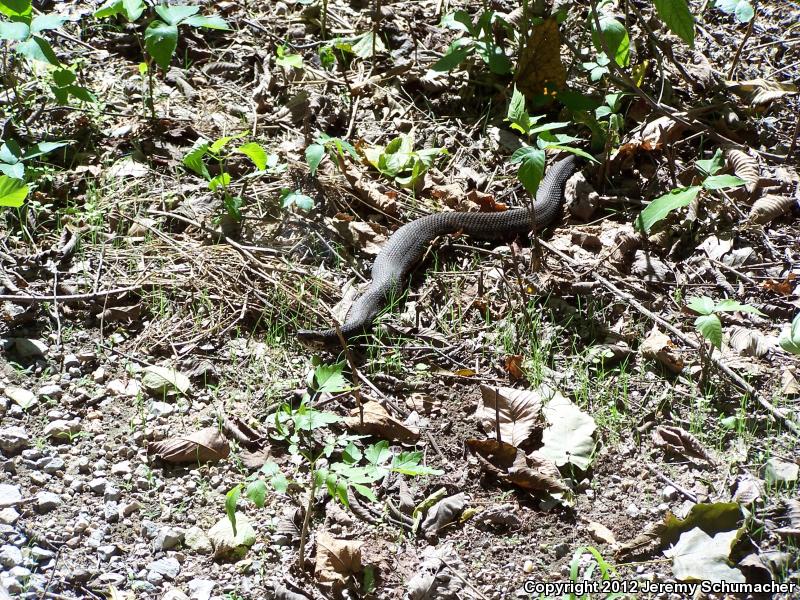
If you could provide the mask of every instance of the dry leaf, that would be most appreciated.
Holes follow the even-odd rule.
[[[425,536],[436,535],[443,529],[449,525],[457,521],[466,508],[467,496],[463,492],[445,498],[433,505],[428,512],[425,518],[420,524],[420,530]]]
[[[347,244],[352,247],[361,249],[366,255],[376,256],[380,251],[384,243],[388,238],[386,228],[376,223],[360,221],[335,219],[331,221],[332,225]]]
[[[587,529],[591,537],[598,542],[612,545],[617,543],[613,532],[604,525],[598,522],[592,521],[587,525]]]
[[[790,538],[795,540],[800,539],[800,500],[792,499],[788,499],[784,501],[786,506],[786,516],[789,520],[789,525],[785,527],[776,530],[781,536]]]
[[[346,586],[350,576],[360,573],[362,569],[361,556],[362,541],[356,541],[336,539],[326,532],[322,532],[317,536],[316,545],[316,552],[315,575],[318,582],[340,589]]]
[[[772,194],[768,194],[754,202],[748,215],[748,221],[760,224],[765,224],[791,211],[793,207],[798,206],[798,202],[794,198],[787,196],[781,196]]]
[[[152,455],[170,464],[196,463],[213,462],[226,458],[231,451],[227,440],[216,427],[209,427],[187,435],[173,437],[157,442],[149,443],[148,448],[148,455]]]
[[[751,193],[756,189],[759,181],[759,168],[757,160],[749,154],[743,151],[731,148],[725,151],[726,161],[733,171],[735,175],[745,181],[745,189]]]
[[[516,447],[523,445],[529,438],[540,418],[543,401],[548,398],[543,397],[542,391],[547,392],[547,388],[540,388],[534,391],[518,390],[510,388],[499,388],[481,385],[481,398],[476,413],[476,418],[486,433],[496,438],[497,420],[499,414],[500,439]]]
[[[631,267],[632,274],[649,283],[663,283],[675,281],[675,277],[669,266],[660,259],[649,252],[640,250],[635,253],[634,261]]]
[[[521,368],[523,359],[522,355],[509,355],[504,358],[505,367],[512,381],[520,380],[525,377],[524,373]]]
[[[772,345],[769,339],[764,336],[758,331],[739,326],[731,326],[728,331],[729,336],[728,341],[728,346],[743,356],[748,356],[761,357],[767,354]]]
[[[519,451],[512,467],[508,469],[507,481],[527,490],[537,490],[560,493],[568,493],[569,489],[565,484],[555,462],[536,451],[529,454]]]
[[[379,438],[404,443],[414,443],[419,440],[419,431],[410,428],[391,417],[384,407],[377,402],[369,401],[363,405],[363,425],[359,416],[360,412],[357,407],[351,412],[351,416],[344,420],[346,426],[351,430],[364,434],[373,435]]]
[[[661,537],[666,527],[664,523],[656,523],[648,526],[646,530],[632,540],[620,546],[616,553],[616,557],[622,561],[627,561],[633,558],[641,558],[650,555],[662,545]]]
[[[781,281],[777,281],[772,279],[768,279],[761,284],[763,288],[779,295],[786,296],[794,295],[794,285],[798,275],[795,273],[790,273]]]
[[[759,499],[763,493],[763,485],[761,481],[749,475],[746,475],[737,480],[735,492],[732,497],[732,501],[745,505],[750,504]]]
[[[640,346],[639,350],[643,356],[657,361],[663,365],[672,372],[676,374],[680,373],[683,369],[684,363],[679,353],[678,349],[668,336],[657,329],[653,328],[648,336]]]
[[[652,433],[652,439],[655,445],[660,448],[683,457],[694,457],[703,459],[713,464],[714,461],[696,437],[681,428],[672,426],[658,426]]]
[[[677,138],[683,130],[684,126],[667,116],[663,116],[648,123],[641,129],[635,133],[628,144],[622,144],[638,147],[646,151],[650,151],[659,149]]]
[[[747,99],[750,104],[755,106],[767,104],[774,100],[782,97],[786,95],[792,95],[797,93],[797,86],[790,83],[783,83],[772,80],[760,79],[742,81],[725,81],[726,87],[738,95]]]

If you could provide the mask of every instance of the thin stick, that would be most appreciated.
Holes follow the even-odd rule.
[[[14,295],[0,295],[0,301],[6,301],[24,304],[33,304],[41,302],[66,302],[104,298],[108,296],[141,290],[142,286],[139,285],[79,294],[71,294],[58,296]]]
[[[699,502],[697,496],[684,488],[649,464],[645,464],[646,468],[652,472],[658,479],[671,486],[685,497],[695,503]]]
[[[758,5],[758,0],[755,0],[753,4],[754,15],[753,16],[749,23],[748,28],[744,36],[740,45],[739,45],[731,63],[727,76],[727,80],[732,80],[735,70],[737,66],[743,49],[746,43],[752,34],[757,15]]]

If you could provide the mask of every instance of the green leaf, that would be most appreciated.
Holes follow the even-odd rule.
[[[19,54],[29,59],[47,63],[57,67],[61,66],[59,61],[49,43],[43,38],[36,36],[32,36],[26,40],[17,44],[14,50]]]
[[[440,21],[440,25],[449,29],[471,33],[473,28],[472,22],[467,12],[463,10],[459,10],[444,15]]]
[[[18,143],[14,139],[9,139],[0,146],[0,162],[10,164],[14,164],[22,160],[23,153]]]
[[[668,28],[690,46],[694,46],[693,45],[695,35],[694,18],[689,9],[687,0],[653,0],[657,13]]]
[[[267,161],[268,157],[266,152],[262,146],[254,141],[246,144],[242,145],[235,149],[235,152],[243,154],[249,158],[257,169],[261,171],[265,170],[267,166]]]
[[[107,0],[93,15],[98,18],[105,18],[118,15],[123,13],[129,22],[135,22],[140,18],[146,8],[145,3],[141,0]]]
[[[257,480],[253,481],[248,485],[245,493],[246,497],[252,501],[258,508],[263,508],[266,501],[266,494],[267,490],[265,482],[258,478]]]
[[[738,177],[733,175],[721,174],[723,175],[713,175],[706,178],[702,183],[703,187],[709,190],[740,187],[745,185],[745,181]]]
[[[637,228],[648,234],[655,224],[664,218],[671,212],[677,209],[688,205],[695,199],[701,190],[701,186],[692,186],[685,188],[678,188],[673,190],[667,194],[652,201],[640,214],[636,222]]]
[[[24,178],[25,168],[23,162],[19,162],[12,164],[0,163],[0,173],[1,173],[13,179],[17,179],[21,180]]]
[[[167,70],[173,55],[177,46],[178,32],[177,26],[173,24],[169,24],[159,20],[154,20],[148,26],[145,32],[145,48],[155,61],[162,69]]]
[[[294,54],[286,53],[286,50],[284,46],[278,46],[277,51],[277,56],[275,60],[275,64],[282,67],[303,69],[304,65],[302,56],[298,54]]]
[[[722,330],[721,323],[716,314],[708,314],[697,317],[695,321],[695,326],[698,332],[715,347],[720,348],[722,339]]]
[[[38,33],[47,30],[55,29],[61,26],[67,19],[66,17],[53,13],[38,15],[32,19],[30,28],[32,33]]]
[[[362,484],[354,483],[350,483],[351,487],[360,494],[369,500],[373,502],[377,502],[377,497],[372,489]]]
[[[283,473],[276,473],[270,480],[270,482],[275,491],[282,494],[286,493],[288,489],[289,482]]]
[[[583,412],[580,408],[560,393],[556,392],[541,411],[549,425],[542,433],[542,446],[539,451],[546,457],[555,462],[556,466],[561,467],[569,463],[585,471],[591,463],[595,444],[593,435],[596,429],[596,424],[592,416]]]
[[[234,537],[237,535],[236,522],[236,509],[238,501],[241,495],[242,485],[240,484],[233,488],[226,494],[225,507],[228,518],[231,524]]]
[[[548,144],[545,146],[549,149],[555,149],[568,152],[576,155],[586,159],[594,163],[600,162],[593,156],[587,152],[579,148],[557,144]]]
[[[747,0],[717,0],[715,6],[727,14],[733,14],[740,23],[747,23],[755,16],[753,5]]]
[[[697,313],[703,315],[709,315],[713,313],[715,308],[715,302],[709,297],[703,296],[701,297],[693,297],[688,300],[687,307]]]
[[[714,307],[714,312],[741,312],[760,315],[761,316],[767,316],[755,307],[746,304],[742,304],[732,299],[725,299],[716,304]]]
[[[600,26],[600,31],[607,44],[609,50],[614,56],[615,60],[620,67],[627,67],[630,62],[630,41],[628,33],[623,24],[611,15],[604,15],[600,14],[598,19]],[[601,52],[605,51],[599,34],[594,27],[594,21],[592,18],[592,36],[593,42],[597,50]]]
[[[383,440],[367,447],[364,454],[368,462],[373,465],[380,465],[385,463],[390,458],[392,454],[389,448],[389,441]]]
[[[714,175],[724,167],[724,158],[721,149],[717,149],[711,159],[701,160],[696,161],[696,165],[702,174],[706,176]]]
[[[21,207],[28,193],[29,189],[28,185],[21,179],[12,178],[3,174],[0,178],[0,206],[7,207],[17,208]]]
[[[143,0],[123,0],[122,3],[123,8],[126,19],[130,22],[134,22],[138,20],[146,9],[146,6]]]
[[[431,468],[420,464],[424,454],[420,451],[414,451],[412,452],[402,452],[394,456],[390,467],[392,471],[411,476],[442,475],[443,471]]]
[[[27,24],[20,22],[12,22],[4,21],[0,23],[0,40],[21,41],[26,40],[30,35],[30,29]]]
[[[712,537],[702,529],[698,527],[682,534],[677,544],[665,551],[664,555],[673,559],[672,569],[674,577],[679,581],[695,581],[708,580],[720,582],[739,583],[744,583],[746,579],[740,570],[729,565],[731,551],[739,539],[742,531],[737,529],[718,533]]]
[[[22,160],[29,160],[49,153],[55,150],[68,145],[71,142],[63,141],[58,142],[41,142],[28,147],[22,155]]]
[[[345,391],[350,387],[343,374],[344,366],[344,362],[341,362],[330,365],[321,364],[315,369],[314,378],[316,386],[315,389],[320,393],[329,393],[333,394]]]
[[[56,69],[51,73],[54,83],[59,87],[64,87],[73,84],[76,80],[76,76],[74,72],[68,69]]]
[[[191,150],[187,153],[183,159],[183,165],[207,180],[212,179],[202,158],[208,153],[210,144],[207,140],[199,138],[194,144]]]
[[[779,339],[779,343],[780,347],[788,352],[796,355],[800,355],[800,313],[797,314],[793,320],[791,326],[785,329],[782,333]]]
[[[229,24],[221,17],[217,15],[204,16],[202,15],[196,15],[184,19],[180,24],[196,27],[219,30],[230,30]]]
[[[162,18],[165,23],[176,26],[189,17],[199,12],[200,8],[199,6],[191,5],[176,5],[170,6],[163,4],[159,4],[155,9],[156,13]]]
[[[314,201],[310,196],[303,194],[299,191],[293,191],[287,188],[283,188],[280,196],[282,208],[291,208],[293,205],[302,210],[307,211],[311,210],[314,205]]]
[[[360,449],[351,441],[344,450],[342,454],[342,459],[345,463],[350,464],[355,464],[359,462],[362,457],[362,453]]]
[[[235,135],[229,136],[224,136],[217,139],[209,146],[209,152],[215,155],[219,154],[222,149],[232,140],[242,137],[247,134],[244,132]]]
[[[306,161],[309,167],[310,172],[312,176],[315,176],[318,168],[325,155],[325,147],[320,144],[311,144],[306,148],[305,155]]]
[[[208,186],[211,191],[215,191],[219,187],[225,188],[229,186],[231,181],[231,176],[228,172],[223,172],[209,180]]]
[[[31,14],[32,10],[31,0],[0,0],[0,13],[1,13],[9,17],[24,17]]]
[[[373,48],[374,48],[375,53],[381,53],[386,51],[386,48],[381,39],[375,33],[370,31],[360,35],[354,39],[351,49],[354,54],[360,58],[365,59],[373,57]]]
[[[435,62],[431,67],[432,70],[438,72],[447,72],[452,70],[466,60],[475,48],[475,44],[473,40],[469,38],[459,38],[450,45],[444,56]]]
[[[531,120],[526,108],[526,103],[525,96],[519,91],[515,84],[506,118],[512,124],[510,128],[519,130],[522,133],[527,135],[531,126]]]
[[[545,154],[542,149],[526,146],[515,151],[510,160],[513,163],[519,162],[521,163],[517,174],[518,178],[530,195],[535,196],[544,174],[545,162]]]
[[[333,423],[341,422],[342,418],[335,414],[323,411],[319,411],[311,408],[307,408],[304,412],[296,414],[294,419],[296,428],[305,431],[311,431]]]

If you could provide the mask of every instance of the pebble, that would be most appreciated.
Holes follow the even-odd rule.
[[[158,584],[165,580],[171,581],[176,578],[180,571],[180,564],[176,558],[168,557],[151,562],[147,566],[147,581],[154,584]]]
[[[625,512],[630,517],[634,518],[640,515],[640,510],[636,505],[635,503],[631,503],[626,507]]]
[[[678,496],[678,490],[669,484],[662,489],[661,494],[662,499],[667,502],[675,500]]]
[[[8,507],[0,510],[0,524],[13,525],[18,519],[20,515],[14,508]]]
[[[210,600],[212,592],[215,585],[215,581],[207,579],[198,578],[188,581],[188,587],[191,600]]]
[[[37,402],[35,394],[27,389],[16,387],[6,387],[4,393],[5,395],[23,409],[28,409],[34,406]]]
[[[122,476],[124,475],[131,474],[132,470],[130,461],[122,461],[111,466],[110,470],[112,475]]]
[[[104,495],[104,499],[107,501],[119,501],[121,497],[121,493],[119,489],[112,484],[108,484],[105,488]]]
[[[80,367],[80,362],[78,358],[75,354],[68,354],[64,356],[63,367],[67,370]]]
[[[7,570],[22,564],[23,558],[21,550],[15,546],[11,545],[5,545],[0,548],[0,565]]]
[[[185,545],[199,554],[210,554],[213,550],[210,540],[203,530],[197,526],[193,526],[186,531],[184,538]]]
[[[88,482],[87,486],[94,494],[98,495],[104,495],[108,484],[108,482],[105,478],[99,477]]]
[[[28,447],[30,440],[29,436],[24,428],[17,426],[12,426],[0,429],[0,451],[7,455],[11,455]]]
[[[46,473],[52,475],[64,470],[65,466],[64,460],[57,456],[50,458],[46,458],[43,463],[39,468]]]
[[[76,418],[71,420],[59,419],[51,422],[44,428],[43,435],[48,438],[59,441],[71,441],[72,436],[73,436],[81,431],[80,421]]]
[[[30,548],[29,555],[31,559],[38,563],[47,561],[51,559],[55,556],[55,552],[36,546],[32,546],[34,547]]]
[[[108,562],[113,556],[117,555],[118,551],[118,546],[111,544],[109,545],[102,545],[97,548],[98,557],[101,561]]]
[[[56,399],[61,397],[63,393],[63,389],[61,385],[57,384],[50,384],[41,387],[38,391],[39,397],[47,397],[51,398]]]
[[[122,506],[120,510],[120,514],[124,517],[128,517],[137,512],[141,509],[141,505],[138,501],[134,500],[134,501],[128,503]]]
[[[120,512],[118,503],[114,501],[105,501],[103,507],[103,515],[105,520],[110,523],[115,523],[119,521],[120,517]]]
[[[47,491],[41,491],[35,495],[36,503],[36,510],[41,514],[47,513],[52,511],[59,507],[62,503],[61,497],[57,494]]]
[[[155,537],[153,543],[153,548],[157,551],[163,551],[170,550],[176,547],[181,543],[184,534],[180,530],[169,527],[161,527]]]
[[[174,406],[168,403],[160,401],[153,401],[150,405],[149,409],[149,413],[155,417],[168,416],[174,412]]]
[[[22,500],[22,495],[19,486],[8,484],[0,484],[0,508],[3,508],[15,505]]]
[[[48,350],[48,346],[40,340],[25,338],[14,338],[15,348],[15,353],[22,358],[28,358],[43,357]]]

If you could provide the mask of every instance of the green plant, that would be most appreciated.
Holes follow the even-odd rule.
[[[572,153],[594,161],[591,155],[580,149],[567,145],[579,139],[565,134],[553,133],[553,131],[568,126],[570,122],[554,122],[538,124],[544,115],[531,116],[527,111],[525,97],[515,86],[507,113],[506,121],[511,123],[510,127],[526,136],[529,142],[535,140],[535,146],[522,142],[521,146],[512,155],[510,162],[519,164],[517,175],[519,180],[531,195],[535,195],[544,174],[545,166],[545,149],[558,149]]]
[[[0,12],[7,20],[0,21],[0,39],[16,42],[13,46],[14,51],[19,55],[31,60],[43,62],[59,68],[60,64],[50,43],[40,34],[45,31],[55,29],[62,25],[67,18],[56,14],[42,14],[33,16],[31,0],[0,0]]]
[[[796,355],[800,355],[800,312],[794,318],[790,326],[787,327],[782,333],[779,339],[779,345],[786,351]]]
[[[0,207],[12,207],[17,208],[22,206],[30,188],[26,182],[26,173],[25,162],[47,154],[71,143],[67,141],[49,142],[42,142],[23,148],[14,140],[10,139],[0,143],[0,192]]]
[[[452,42],[443,56],[431,68],[436,71],[450,71],[466,61],[472,54],[477,54],[488,67],[491,72],[498,75],[505,75],[510,73],[512,69],[512,64],[503,47],[495,41],[493,26],[498,24],[506,29],[509,33],[513,33],[513,27],[495,12],[491,11],[485,11],[478,16],[477,20],[473,22],[468,13],[462,10],[458,10],[452,13],[447,14],[442,18],[441,25],[450,29],[461,32],[461,36]]]
[[[763,313],[754,307],[746,304],[741,304],[734,300],[726,299],[716,303],[710,298],[706,296],[688,298],[687,307],[700,315],[695,320],[695,328],[713,347],[720,348],[722,340],[722,325],[718,314],[726,312],[745,312],[764,316]]]
[[[366,436],[328,433],[321,441],[320,430],[343,420],[338,415],[313,408],[310,404],[322,394],[336,394],[350,389],[343,373],[344,363],[331,365],[318,364],[309,378],[308,388],[297,408],[284,403],[270,419],[274,427],[271,438],[288,444],[288,453],[300,458],[309,475],[309,482],[304,486],[296,481],[290,482],[281,472],[277,464],[269,462],[256,474],[230,490],[226,497],[226,513],[236,531],[236,506],[244,489],[246,497],[258,507],[265,505],[268,486],[279,493],[286,493],[291,482],[307,492],[306,508],[300,543],[300,565],[303,561],[304,551],[314,500],[318,489],[324,488],[332,498],[346,506],[350,504],[349,496],[351,489],[371,501],[378,500],[369,486],[380,481],[392,472],[415,476],[441,473],[421,464],[423,456],[421,452],[403,452],[393,455],[386,440],[367,446],[363,452],[354,442]]]
[[[640,213],[636,220],[636,228],[648,234],[652,227],[672,212],[693,202],[703,190],[708,191],[740,187],[746,183],[734,175],[716,174],[723,166],[722,152],[718,149],[711,159],[697,161],[696,165],[704,180],[698,185],[675,188],[666,194],[655,199]]]
[[[289,53],[286,46],[282,45],[278,45],[276,49],[276,55],[275,64],[282,67],[303,69],[304,65],[302,55]]]
[[[403,133],[389,142],[386,146],[375,146],[364,149],[364,155],[368,162],[374,166],[384,176],[394,179],[397,184],[403,187],[413,188],[425,173],[433,164],[437,156],[449,153],[445,148],[414,149],[414,138],[413,133]]]
[[[337,137],[332,137],[322,132],[314,142],[307,147],[305,153],[305,158],[312,176],[315,176],[319,166],[327,156],[336,163],[345,157],[345,153],[349,155],[355,160],[359,159],[358,151],[348,142]]]
[[[242,195],[233,195],[230,189],[232,178],[231,174],[227,171],[227,164],[233,155],[240,154],[245,155],[253,164],[258,172],[267,172],[271,174],[277,174],[286,169],[285,165],[279,164],[277,155],[268,154],[262,146],[255,142],[245,143],[227,151],[226,146],[233,140],[246,135],[243,133],[232,136],[221,137],[212,142],[201,138],[196,141],[192,148],[183,158],[183,165],[206,180],[211,191],[221,193],[224,206],[229,216],[237,222],[241,220]],[[207,164],[209,160],[216,162],[220,172],[212,178]]]
[[[727,14],[733,14],[739,23],[746,23],[750,21],[754,18],[755,14],[754,8],[752,4],[749,0],[715,0],[715,7]]]

